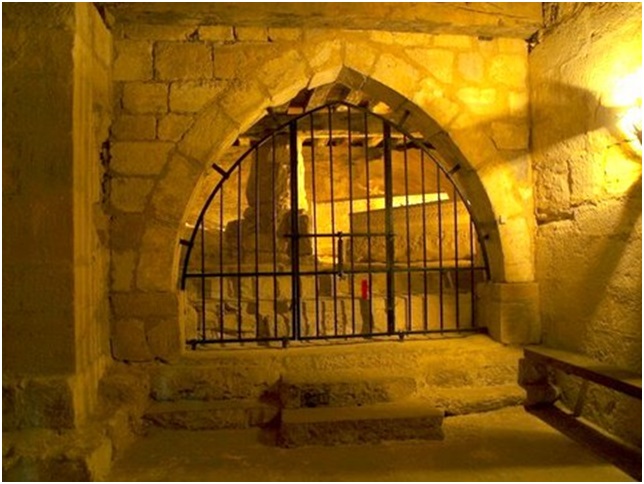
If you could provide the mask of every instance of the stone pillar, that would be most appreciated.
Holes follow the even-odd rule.
[[[533,282],[496,283],[488,282],[477,286],[478,299],[477,303],[478,319],[482,325],[486,325],[492,338],[504,344],[528,344],[540,342],[541,334],[541,328],[539,306],[539,295],[538,284]]]

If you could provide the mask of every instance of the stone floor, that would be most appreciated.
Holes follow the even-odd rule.
[[[444,421],[445,441],[415,441],[329,447],[316,446],[285,449],[261,443],[256,430],[190,431],[155,430],[132,446],[126,456],[115,463],[108,480],[113,481],[634,481],[629,476],[517,406],[491,412],[448,418]]]

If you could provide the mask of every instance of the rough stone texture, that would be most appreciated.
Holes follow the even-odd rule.
[[[240,429],[254,427],[263,427],[271,423],[279,414],[279,408],[273,405],[259,403],[254,400],[227,400],[207,403],[198,401],[163,402],[154,404],[148,409],[143,418],[148,424],[164,428],[186,429],[193,430],[210,430],[235,428]]]
[[[600,113],[620,107],[619,97],[628,93],[619,87],[622,79],[641,69],[641,4],[593,4],[579,8],[576,14],[565,19],[546,36],[530,55],[531,97],[533,125],[531,138],[534,146],[535,189],[538,226],[536,242],[536,269],[541,291],[540,298],[545,342],[548,346],[576,351],[603,362],[641,373],[641,146],[638,153],[625,139],[629,138],[613,121]],[[583,413],[607,430],[636,443],[642,438],[624,430],[628,423],[641,420],[641,409],[626,405],[624,397],[598,392],[588,399]],[[621,408],[624,413],[613,413],[611,419],[601,419],[602,408]],[[563,399],[574,397],[575,388],[564,389]],[[614,183],[609,173],[620,173],[619,181]]]
[[[425,403],[411,401],[402,403],[384,403],[361,407],[317,408],[305,409],[287,409],[283,410],[278,440],[279,445],[286,447],[296,447],[304,445],[327,445],[373,443],[384,441],[418,439],[443,440],[442,428],[443,412],[435,409]]]
[[[115,54],[113,71],[114,81],[146,81],[152,79],[153,72],[152,67],[152,43],[147,41],[133,41],[126,40],[122,41],[115,41],[114,46],[115,50]]]
[[[137,114],[156,113],[163,113],[168,111],[168,85],[161,83],[146,83],[132,82],[130,83],[125,83],[123,89],[122,106],[125,111]]]
[[[169,143],[151,142],[118,142],[113,145],[111,169],[120,174],[127,175],[156,175],[160,173],[167,160],[168,154],[173,146]]]
[[[195,42],[160,42],[155,45],[155,62],[154,66],[155,78],[163,81],[182,80],[195,80],[212,78],[212,53],[210,44]]]
[[[183,135],[189,128],[193,121],[193,117],[188,115],[168,114],[160,119],[158,123],[158,138],[161,140],[176,141],[180,140]]]
[[[279,389],[281,405],[285,408],[316,407],[321,406],[339,407],[346,406],[360,406],[393,401],[402,399],[411,395],[416,391],[416,381],[410,377],[361,380],[352,380],[350,376],[343,379],[338,374],[334,375],[335,381],[325,379],[323,375],[313,374],[307,379],[305,375],[298,375],[297,379],[283,378]]]
[[[535,283],[489,283],[478,286],[479,299],[478,304],[478,312],[481,321],[486,324],[490,333],[496,340],[508,344],[527,344],[540,342],[541,336],[541,330],[539,306],[539,285]]]
[[[221,92],[223,88],[222,83],[210,81],[211,82],[178,82],[172,83],[170,90],[170,111],[180,113],[191,113],[199,111],[205,107],[208,103],[216,98]]]
[[[111,131],[112,136],[117,140],[152,140],[156,138],[157,121],[154,115],[122,115],[112,124]]]
[[[111,201],[113,208],[126,212],[142,212],[146,206],[147,198],[154,185],[154,180],[148,178],[130,177],[125,178],[118,177],[111,179]]]

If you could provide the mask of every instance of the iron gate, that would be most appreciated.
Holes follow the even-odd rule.
[[[487,260],[466,200],[429,145],[368,110],[343,102],[334,102],[296,117],[252,143],[243,155],[228,167],[215,163],[213,167],[222,177],[206,200],[188,240],[181,241],[186,246],[181,285],[187,292],[190,314],[186,338],[192,346],[202,343],[281,341],[399,335],[476,330],[475,286],[487,277]]]

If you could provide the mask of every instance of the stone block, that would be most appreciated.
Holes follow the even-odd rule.
[[[213,81],[203,82],[194,81],[190,82],[178,82],[172,83],[170,90],[170,110],[174,112],[186,112],[190,113],[199,111],[205,106],[215,99],[222,91],[224,87],[221,82]]]
[[[296,447],[306,445],[327,445],[373,443],[378,443],[382,441],[418,439],[439,440],[443,438],[442,427],[443,413],[426,404],[411,402],[407,403],[388,403],[357,407],[289,409],[283,411],[278,441],[282,447]]]
[[[462,35],[436,35],[433,39],[435,46],[440,47],[444,47],[454,49],[471,49],[472,45],[472,40],[470,37]]]
[[[177,234],[175,230],[155,221],[148,224],[142,238],[139,263],[137,270],[136,284],[137,288],[143,291],[173,291],[176,287],[176,282],[173,278],[173,267],[174,249],[177,243]]]
[[[413,48],[405,51],[410,58],[421,66],[434,77],[440,81],[446,83],[451,83],[453,79],[454,67],[454,62],[455,56],[453,52],[446,49],[418,48]]]
[[[168,109],[168,84],[149,82],[147,83],[133,82],[131,83],[125,83],[123,87],[122,103],[123,109],[127,112],[136,114],[157,113],[165,113]]]
[[[270,42],[289,41],[297,41],[301,39],[303,35],[303,30],[296,28],[289,28],[269,27],[267,36]]]
[[[148,41],[115,40],[114,44],[115,52],[113,71],[113,77],[114,81],[146,81],[152,79],[152,43]]]
[[[213,402],[193,401],[170,402],[156,403],[147,411],[143,418],[146,422],[159,427],[173,429],[202,430],[235,429],[244,429],[254,427],[264,427],[278,417],[279,409],[275,406],[257,402],[253,400],[226,400]]]
[[[215,159],[218,152],[217,147],[230,146],[239,135],[239,125],[232,119],[220,108],[211,106],[197,118],[190,129],[184,136],[178,145],[181,152],[191,158],[198,160],[206,160]],[[212,126],[218,126],[216,133],[213,133]]]
[[[112,252],[110,273],[111,287],[110,285],[112,291],[128,291],[133,288],[134,276],[136,265],[137,252],[133,250],[127,250],[122,252],[116,251]]]
[[[143,214],[135,213],[119,213],[113,215],[111,222],[111,241],[112,249],[117,251],[121,250],[138,249],[143,233],[145,226],[145,219]]]
[[[188,205],[189,199],[203,169],[184,157],[177,153],[173,153],[170,157],[164,178],[156,186],[150,201],[151,210],[157,220],[173,223],[178,223],[183,215],[183,209]]]
[[[233,26],[219,25],[213,26],[203,26],[199,27],[199,39],[203,41],[218,42],[233,42],[235,39],[233,30]]]
[[[154,180],[149,178],[131,177],[116,177],[111,180],[110,202],[113,208],[126,212],[142,212],[146,205],[149,193],[150,193],[154,184]]]
[[[478,285],[477,292],[479,296],[478,303],[478,318],[482,325],[486,325],[491,336],[496,340],[505,344],[523,344],[538,343],[541,337],[541,327],[539,305],[539,288],[537,283],[525,282],[515,283],[489,283]]]
[[[158,42],[155,46],[154,55],[155,59],[154,66],[155,78],[161,80],[167,81],[182,80],[195,80],[208,79],[212,78],[213,72],[213,62],[211,47],[209,44],[198,42]]]
[[[165,293],[161,292],[157,293],[133,292],[129,293],[114,293],[111,297],[112,310],[114,315],[119,319],[134,318],[140,319],[155,318],[168,318],[175,317],[178,313],[178,303],[177,296],[172,293]]]
[[[243,51],[237,46],[214,46],[214,77],[217,79],[231,79],[235,78],[238,67],[242,64],[243,58]]]
[[[492,130],[492,138],[497,148],[504,150],[527,150],[529,143],[529,130],[527,125],[502,122],[493,122],[491,126]]]
[[[509,54],[501,54],[494,57],[490,64],[489,70],[490,78],[494,81],[506,86],[517,88],[526,88],[527,78],[527,55]]]
[[[498,46],[499,52],[506,54],[520,54],[527,55],[528,44],[525,40],[516,38],[497,38],[496,41]]]
[[[156,127],[157,123],[155,115],[120,115],[114,122],[111,127],[111,133],[115,140],[134,140],[138,141],[155,139],[156,135]]]
[[[130,23],[120,23],[115,26],[115,33],[117,37],[133,40],[151,40],[155,41],[164,40],[170,40],[185,41],[195,31],[193,26],[180,25],[158,24]]]
[[[234,29],[236,40],[243,42],[266,42],[268,38],[268,33],[266,27],[235,27]]]
[[[342,377],[337,374],[326,377],[317,373],[309,375],[300,374],[292,378],[285,376],[280,383],[279,388],[280,401],[283,408],[300,408],[325,406],[334,407],[361,406],[403,400],[413,395],[416,390],[416,381],[411,377],[361,378],[349,376]]]
[[[112,355],[114,359],[122,361],[137,362],[152,361],[154,356],[150,350],[146,339],[145,326],[144,321],[137,319],[117,319],[114,325],[111,341]]]
[[[168,155],[173,146],[173,143],[163,142],[115,142],[112,147],[112,159],[110,167],[114,172],[124,175],[154,175],[159,174],[167,161]]]
[[[418,69],[405,62],[401,58],[389,53],[384,53],[377,61],[371,77],[375,80],[383,83],[404,97],[411,98],[415,93],[417,85],[423,77]],[[389,105],[394,108],[397,106]]]
[[[493,110],[497,100],[497,91],[492,88],[481,88],[467,87],[460,89],[457,93],[457,97],[473,112],[479,114],[484,114]]]
[[[345,45],[345,56],[344,65],[356,70],[365,75],[369,75],[373,68],[379,52],[368,43],[356,42],[351,42],[346,44]]]
[[[178,141],[189,128],[194,120],[193,116],[177,114],[171,113],[159,119],[158,124],[158,139],[166,141]]]
[[[510,110],[510,114],[513,116],[526,118],[528,116],[529,98],[527,91],[510,91],[508,94],[508,101]]]
[[[483,56],[478,53],[462,53],[458,55],[458,70],[463,79],[479,83],[483,81],[485,77],[485,64]]]
[[[150,350],[155,357],[165,362],[172,362],[177,360],[181,353],[181,349],[184,343],[179,332],[179,326],[176,319],[157,319],[146,321],[145,327],[147,340]]]

